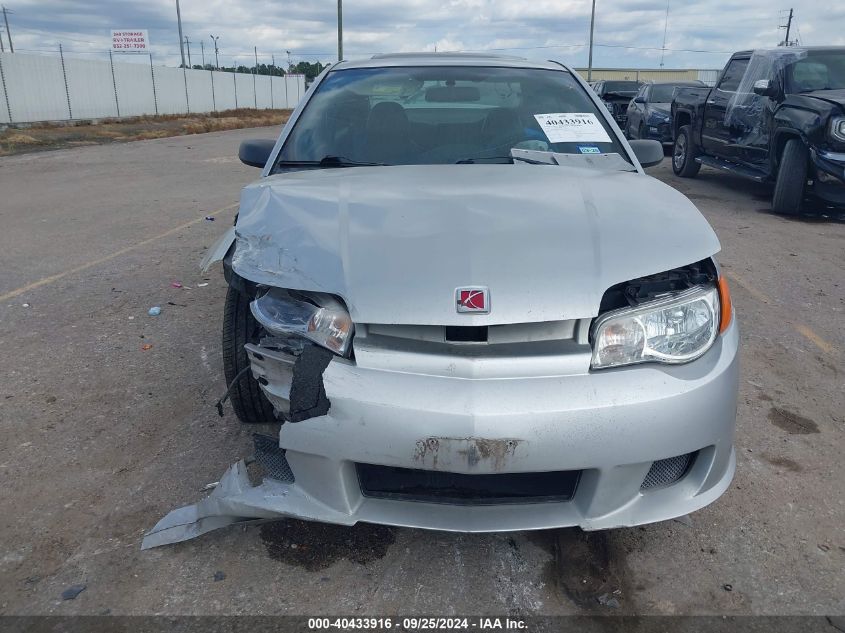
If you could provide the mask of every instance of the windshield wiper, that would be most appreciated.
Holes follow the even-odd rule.
[[[471,157],[462,159],[455,162],[455,164],[474,164],[486,161],[499,161],[495,164],[512,164],[516,161],[524,162],[530,164],[549,164],[546,162],[527,158],[519,156],[491,156],[489,157]]]
[[[327,155],[318,161],[314,160],[300,161],[279,161],[276,166],[283,167],[347,167],[370,166],[388,166],[384,163],[355,161],[340,156]]]

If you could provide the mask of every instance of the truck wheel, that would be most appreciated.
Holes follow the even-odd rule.
[[[689,125],[684,125],[678,131],[674,145],[672,162],[673,172],[677,175],[684,178],[692,178],[696,176],[700,170],[701,166],[695,159],[697,152],[697,148],[692,140],[691,130]]]
[[[789,215],[794,215],[799,213],[804,194],[808,170],[808,156],[807,151],[802,141],[798,139],[790,139],[785,146],[781,158],[774,193],[772,206],[775,213]]]
[[[249,360],[243,345],[247,343],[258,343],[261,327],[254,318],[249,307],[249,299],[230,286],[225,300],[222,343],[224,372],[227,386],[231,386],[229,397],[233,410],[241,422],[248,424],[276,423],[272,405],[266,397],[250,371],[240,373],[249,366]]]

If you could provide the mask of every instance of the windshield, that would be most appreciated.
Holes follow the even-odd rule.
[[[614,93],[624,95],[629,94],[633,96],[639,89],[641,85],[638,81],[606,81],[604,84],[604,93]]]
[[[400,67],[340,70],[329,73],[311,97],[282,147],[276,169],[316,161],[319,166],[352,166],[363,164],[438,164],[464,162],[511,162],[511,148],[578,154],[617,153],[628,159],[617,138],[580,84],[566,71],[518,68],[472,67]]]
[[[820,90],[838,90],[845,89],[845,50],[838,51],[811,51],[806,55],[786,68],[787,93],[799,93]]]
[[[674,93],[677,88],[684,87],[694,86],[698,84],[657,84],[652,87],[649,101],[653,103],[672,103]]]

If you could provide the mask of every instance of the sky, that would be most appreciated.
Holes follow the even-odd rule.
[[[388,52],[423,51],[491,51],[537,59],[555,59],[580,68],[587,65],[591,0],[344,0],[344,57],[350,59]],[[764,0],[669,0],[668,24],[666,0],[597,0],[593,67],[657,68],[663,60],[664,68],[721,68],[733,50],[775,46],[784,36],[785,11],[790,5]],[[253,46],[258,48],[259,63],[286,63],[288,50],[294,63],[301,60],[330,62],[337,58],[337,0],[180,0],[184,36],[191,38],[191,63],[201,63],[200,40],[205,44],[205,62],[212,62],[212,34],[219,37],[220,65],[254,64]],[[70,54],[94,57],[107,55],[111,29],[148,29],[154,57],[160,64],[179,65],[179,46],[175,0],[3,0],[8,9],[13,41],[16,51],[56,51],[59,41]],[[799,38],[802,45],[845,45],[845,1],[804,0],[796,10],[790,39]],[[1,35],[8,50],[6,32]]]

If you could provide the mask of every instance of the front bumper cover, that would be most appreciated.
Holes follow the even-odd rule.
[[[220,527],[245,521],[289,517],[353,526],[357,521],[452,531],[477,532],[525,530],[573,526],[594,530],[650,523],[690,513],[714,501],[727,489],[735,470],[733,442],[738,382],[738,329],[733,323],[702,358],[681,367],[652,365],[588,372],[589,350],[568,355],[559,375],[535,375],[516,379],[500,377],[494,360],[479,368],[472,362],[446,364],[449,358],[427,359],[416,373],[401,354],[357,345],[355,364],[335,359],[322,375],[331,407],[326,415],[282,426],[279,441],[295,481],[267,477],[257,487],[250,484],[244,460],[232,465],[206,500],[170,512],[144,538],[143,549],[186,540]],[[581,470],[579,483],[571,501],[474,506],[364,497],[357,479],[355,463],[473,474]],[[677,483],[643,491],[641,486],[654,461],[694,452],[698,455],[688,472]],[[266,353],[263,370],[253,362],[253,372],[265,378],[264,391],[275,405],[290,392],[274,381]]]

